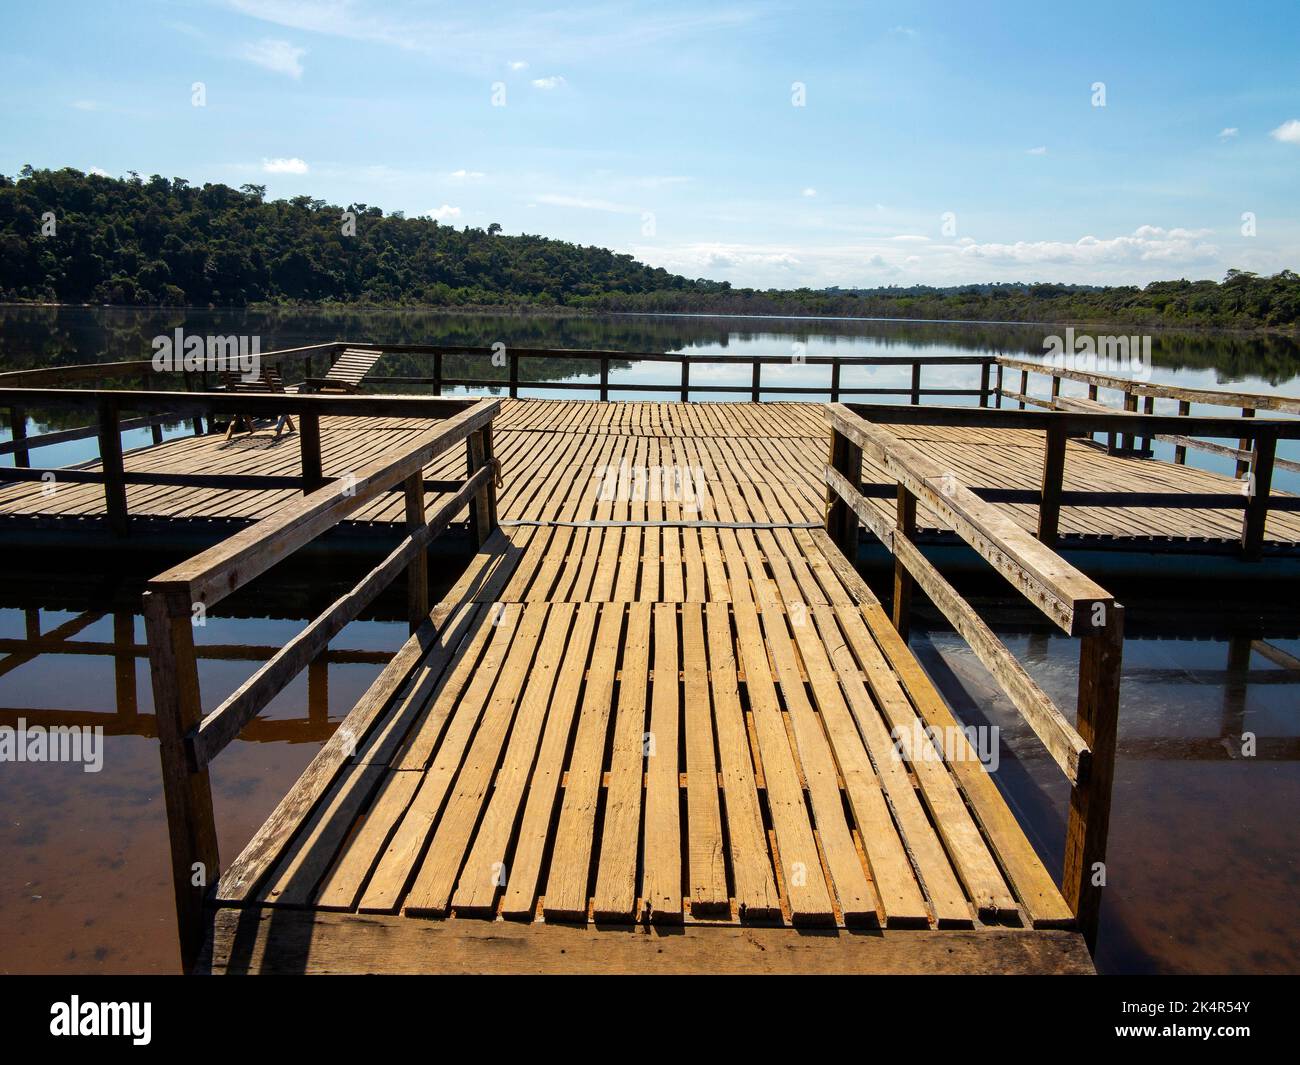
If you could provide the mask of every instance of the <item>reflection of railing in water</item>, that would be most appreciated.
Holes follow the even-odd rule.
[[[0,706],[0,726],[16,727],[20,721],[44,726],[99,727],[108,735],[133,735],[152,739],[158,735],[155,715],[139,713],[136,680],[136,661],[149,656],[149,646],[134,642],[135,614],[123,611],[113,611],[113,642],[72,640],[72,636],[107,616],[106,612],[88,611],[42,635],[38,608],[26,610],[27,630],[26,638],[0,638],[0,677],[44,655],[74,655],[114,659],[115,685],[114,709],[17,709]],[[330,665],[361,664],[383,667],[393,657],[391,652],[340,648],[325,649],[307,666],[307,716],[303,718],[255,718],[240,733],[241,741],[278,743],[323,742],[333,734],[339,723],[329,721],[328,670]],[[201,661],[268,661],[280,652],[280,647],[231,644],[196,644],[194,657]]]

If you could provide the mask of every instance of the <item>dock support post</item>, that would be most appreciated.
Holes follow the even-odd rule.
[[[1143,401],[1143,412],[1147,415],[1154,415],[1155,400],[1155,396],[1147,395]],[[1153,440],[1152,436],[1148,434],[1141,437],[1141,451],[1145,453],[1151,451],[1153,447]]]
[[[1235,479],[1241,479],[1247,475],[1251,469],[1251,465],[1248,460],[1238,459],[1235,470]],[[1245,451],[1251,446],[1251,440],[1248,436],[1239,440],[1239,449]],[[1242,413],[1242,418],[1254,418],[1256,411],[1252,408],[1243,408]]]
[[[832,364],[830,392],[832,403],[838,403],[841,384],[841,364],[837,358]],[[759,364],[755,363],[755,390],[757,393],[757,371]]]
[[[1119,604],[1101,605],[1102,617],[1094,617],[1093,631],[1083,636],[1081,645],[1076,729],[1091,752],[1088,771],[1071,792],[1067,827],[1062,885],[1064,897],[1076,916],[1078,927],[1091,951],[1095,949],[1102,893],[1106,880],[1105,862],[1115,758],[1122,659],[1124,609]]]
[[[905,644],[909,640],[914,581],[908,569],[895,550],[892,615],[893,625]],[[913,541],[916,531],[916,496],[900,483],[897,487],[896,508],[896,537]]]
[[[607,401],[609,398],[609,388],[610,360],[608,356],[602,356],[600,360],[600,401]]]
[[[441,396],[443,389],[442,377],[443,363],[443,353],[440,351],[434,353],[434,388],[435,394]]]
[[[323,480],[319,414],[303,412],[299,417],[298,423],[303,489],[303,495],[309,494],[323,485]]]
[[[921,364],[915,361],[912,366],[911,381],[911,405],[919,405],[921,396],[920,394],[921,386],[920,382],[921,376]]]
[[[858,551],[859,517],[835,491],[828,486],[826,524],[828,535],[852,563],[856,566]],[[833,429],[832,434],[829,461],[830,466],[845,477],[855,488],[860,486],[862,477],[862,450],[847,437]]]
[[[1004,373],[1005,367],[1000,361],[997,365],[997,378],[996,383],[995,406],[997,409],[1001,409],[1004,396]]]
[[[981,371],[979,405],[982,409],[989,406],[990,363],[986,361],[981,364]]]
[[[1039,508],[1037,536],[1042,543],[1050,547],[1055,547],[1059,536],[1059,524],[1067,441],[1067,436],[1064,425],[1054,424],[1047,429]]]
[[[509,360],[509,384],[508,389],[510,398],[514,399],[518,397],[519,382],[519,356],[517,350],[511,349],[508,356]]]
[[[116,401],[105,400],[100,403],[98,437],[101,462],[104,478],[106,516],[109,529],[115,537],[126,537],[128,530],[128,517],[120,427],[120,416]]]
[[[412,635],[429,616],[428,555],[427,548],[422,548],[409,563],[406,574],[408,598],[408,617]],[[416,471],[404,483],[405,516],[408,533],[413,533],[426,523],[423,475],[423,471]]]
[[[1029,371],[1022,369],[1020,377],[1020,385],[1019,392],[1022,397],[1028,395]],[[1018,410],[1025,410],[1026,406],[1025,399],[1018,400]]]
[[[1186,445],[1177,445],[1175,448],[1174,460],[1175,464],[1182,465],[1186,465],[1187,449]],[[1178,416],[1185,417],[1190,415],[1191,402],[1184,400],[1180,400],[1178,404]]]
[[[11,439],[16,445],[26,441],[27,437],[26,424],[26,412],[24,408],[14,407],[9,410],[9,417],[11,429]],[[25,447],[16,447],[14,453],[14,466],[18,468],[30,468],[30,451]]]
[[[1136,413],[1138,406],[1136,393],[1130,392],[1125,392],[1124,399],[1124,411],[1132,413]],[[1130,452],[1134,449],[1136,440],[1134,434],[1130,433],[1123,433],[1121,439],[1121,446],[1125,451]]]
[[[682,402],[688,402],[689,398],[690,379],[689,366],[689,356],[684,355],[681,364],[681,375],[680,398]]]
[[[202,944],[204,924],[204,901],[210,886],[216,883],[220,869],[210,783],[207,769],[194,771],[186,753],[185,736],[201,721],[202,711],[192,626],[191,605],[180,592],[173,596],[154,592],[144,594],[144,611],[150,654],[156,721],[159,740],[182,963],[186,972],[191,968]]]
[[[490,477],[470,501],[470,523],[477,546],[482,546],[497,527],[496,496],[495,477]],[[472,477],[480,469],[493,463],[494,459],[491,426],[489,425],[467,437],[467,477]]]
[[[1272,432],[1258,434],[1255,438],[1248,484],[1249,494],[1243,522],[1241,541],[1242,558],[1247,561],[1257,561],[1261,556],[1265,535],[1276,449],[1276,435]]]
[[[751,396],[751,401],[757,403],[761,401],[761,362],[755,361],[752,367]]]

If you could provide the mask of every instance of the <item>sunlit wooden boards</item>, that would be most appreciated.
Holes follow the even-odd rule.
[[[667,933],[652,926],[573,926],[466,920],[418,921],[383,915],[374,916],[268,909],[219,910],[196,972],[219,974],[528,974],[633,975],[637,974],[834,975],[1040,974],[1089,975],[1095,972],[1081,936],[1067,932],[1006,929],[859,932],[762,927],[692,926]]]
[[[676,528],[675,577],[664,568],[667,555],[625,529],[517,526],[495,535],[442,607],[443,633],[335,781],[271,858],[243,903],[417,918],[502,919],[564,925],[725,925],[918,929],[1064,926],[1069,912],[978,760],[951,763],[920,750],[924,727],[956,724],[866,588],[820,530]],[[699,578],[688,576],[690,557],[699,558]]]
[[[494,447],[506,473],[498,510],[504,520],[689,520],[815,522],[823,520],[826,431],[820,405],[799,403],[663,403],[506,399],[494,424]],[[1043,435],[1024,431],[896,425],[890,431],[915,443],[967,485],[1037,491],[1043,464]],[[1240,537],[1241,511],[1065,507],[1059,525],[1064,542],[1160,545],[1235,544]],[[265,428],[252,436],[180,438],[126,452],[127,472],[260,475],[296,478],[301,470],[297,435],[275,436]],[[129,484],[126,488],[129,512],[152,528],[237,526],[268,515],[300,495],[296,487],[238,490]],[[1193,467],[1107,454],[1081,440],[1067,445],[1064,489],[1071,491],[1101,491],[1221,493],[1240,489],[1241,482]],[[73,527],[102,520],[105,495],[100,485],[58,482],[17,482],[0,486],[0,524]],[[429,427],[416,419],[346,417],[321,420],[322,469],[326,476],[342,477]],[[676,530],[648,529],[635,537],[668,559],[669,579],[680,556],[683,580],[700,580],[700,568]],[[404,521],[401,493],[367,502],[347,525],[366,527]],[[1300,513],[1273,512],[1268,517],[1267,540],[1285,545],[1300,543]],[[450,481],[465,477],[464,454],[447,454],[424,470],[427,480]],[[1037,528],[1034,504],[997,504],[1026,530]],[[697,589],[667,585],[664,591],[674,602],[689,601]],[[921,528],[942,527],[939,519],[922,507],[918,515]],[[590,534],[581,530],[570,535],[571,550],[580,554]],[[863,480],[884,483],[887,477],[867,461]],[[892,499],[874,504],[889,511]]]

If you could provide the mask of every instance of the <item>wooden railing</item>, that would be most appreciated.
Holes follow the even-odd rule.
[[[499,472],[492,448],[491,423],[500,406],[496,400],[457,404],[456,412],[412,444],[368,463],[346,482],[319,487],[310,494],[149,581],[143,600],[173,861],[173,872],[184,961],[188,969],[201,938],[203,903],[209,885],[215,885],[220,868],[208,770],[209,764],[286,685],[326,649],[330,640],[400,574],[406,572],[412,631],[429,620],[427,547],[463,508],[471,506],[471,524],[481,544],[496,527],[496,483]],[[374,569],[302,630],[213,711],[203,715],[192,621],[244,585],[339,523],[367,501],[398,486],[405,492],[407,535]],[[425,512],[422,470],[426,464],[464,440],[467,449],[468,477],[431,516]],[[317,411],[316,403],[334,397],[315,397],[298,411]],[[265,397],[283,405],[283,396]]]
[[[1258,418],[1247,421],[1230,417],[1158,415],[1088,410],[1029,411],[941,407],[905,408],[888,404],[853,404],[847,409],[877,424],[965,426],[986,429],[1027,429],[1045,434],[1044,465],[1039,489],[972,488],[984,502],[1038,506],[1037,534],[1040,541],[1052,548],[1059,543],[1061,507],[1123,507],[1242,510],[1243,516],[1239,545],[1242,557],[1251,561],[1261,557],[1269,511],[1300,512],[1300,497],[1271,495],[1274,460],[1278,439],[1300,439],[1300,421]],[[1197,436],[1232,439],[1249,432],[1253,471],[1245,492],[1220,493],[1103,491],[1067,491],[1063,489],[1068,439],[1100,433],[1109,436],[1127,433],[1156,436],[1177,427]],[[861,490],[871,497],[894,494],[892,485],[864,485]]]
[[[322,473],[320,419],[329,416],[443,418],[463,412],[475,402],[471,399],[240,393],[236,394],[62,389],[0,388],[0,407],[85,410],[97,419],[97,426],[25,438],[23,451],[92,436],[98,437],[101,468],[33,467],[26,453],[20,466],[0,467],[0,482],[15,481],[103,484],[108,525],[115,537],[127,536],[130,522],[126,489],[129,484],[226,489],[298,489],[305,494],[336,480]],[[145,425],[156,426],[188,415],[197,421],[216,414],[272,419],[285,412],[296,417],[301,472],[299,476],[203,473],[171,473],[125,469],[121,433]],[[437,492],[452,490],[458,483],[427,481],[426,489]],[[0,454],[19,452],[15,441],[0,444]],[[144,418],[123,419],[122,412],[147,412]]]
[[[1140,399],[1143,414],[1154,415],[1156,400],[1177,401],[1177,417],[1190,417],[1192,404],[1237,409],[1242,418],[1254,418],[1259,410],[1300,416],[1300,398],[1206,389],[1140,381],[1129,378],[999,356],[994,405],[1001,407],[1003,398],[1016,402],[1022,411],[1027,404],[1050,409],[1082,409],[1091,404],[1101,406],[1099,395],[1104,391],[1119,392],[1125,412],[1138,412]],[[1191,449],[1236,459],[1235,476],[1239,479],[1251,473],[1254,456],[1249,447],[1251,436],[1243,435],[1235,448],[1196,439],[1175,427],[1174,431],[1142,437],[1141,445],[1135,445],[1134,433],[1122,433],[1122,444],[1117,445],[1115,436],[1109,440],[1110,450],[1149,455],[1151,439],[1174,444],[1174,463],[1186,464],[1187,451]],[[1062,380],[1081,382],[1088,386],[1087,401],[1061,396]],[[1042,375],[1050,378],[1050,399],[1029,395],[1031,376]],[[1002,382],[1007,369],[1019,372],[1019,390],[1007,390]],[[1300,472],[1300,462],[1274,456],[1273,463],[1276,468]]]
[[[1090,947],[1095,944],[1105,857],[1117,730],[1124,611],[1112,596],[910,444],[841,404],[826,408],[832,434],[830,462],[826,470],[828,534],[852,560],[857,555],[859,524],[865,525],[895,556],[893,623],[902,636],[907,637],[913,587],[919,586],[971,647],[1057,763],[1072,786],[1061,888]],[[917,502],[934,510],[983,558],[1067,634],[1081,639],[1077,708],[1073,726],[980,617],[921,552],[914,541]],[[860,491],[864,453],[896,480],[896,513],[893,522]]]

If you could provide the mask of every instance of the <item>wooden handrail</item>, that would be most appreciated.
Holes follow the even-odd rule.
[[[293,677],[320,655],[339,631],[405,569],[409,582],[427,582],[426,548],[465,506],[472,503],[478,535],[490,534],[496,527],[497,462],[492,453],[490,425],[501,404],[496,400],[481,400],[423,409],[457,412],[397,454],[379,457],[348,478],[319,488],[207,550],[157,576],[146,585],[144,608],[166,801],[183,962],[188,969],[201,943],[204,900],[220,871],[208,765]],[[396,486],[408,494],[408,533],[387,558],[314,620],[207,717],[203,714],[192,620],[345,518],[368,500]],[[464,440],[471,457],[467,478],[429,520],[423,520],[423,469],[427,463]],[[427,624],[427,587],[409,597],[412,630]],[[240,396],[237,402],[263,398],[278,400],[284,397]],[[355,401],[355,397],[314,397],[310,399]],[[305,410],[321,409],[313,402]]]
[[[1065,774],[1071,785],[1062,890],[1091,949],[1096,942],[1116,747],[1124,610],[1111,595],[977,496],[909,443],[838,404],[826,409],[832,431],[831,460],[824,474],[828,491],[827,532],[852,559],[856,558],[858,522],[865,523],[895,557],[893,624],[905,640],[913,585],[919,586],[972,648]],[[1073,726],[1000,640],[914,543],[917,501],[937,510],[973,548],[1067,633],[1081,637],[1077,709]],[[864,452],[897,480],[898,500],[893,522],[860,491]]]

